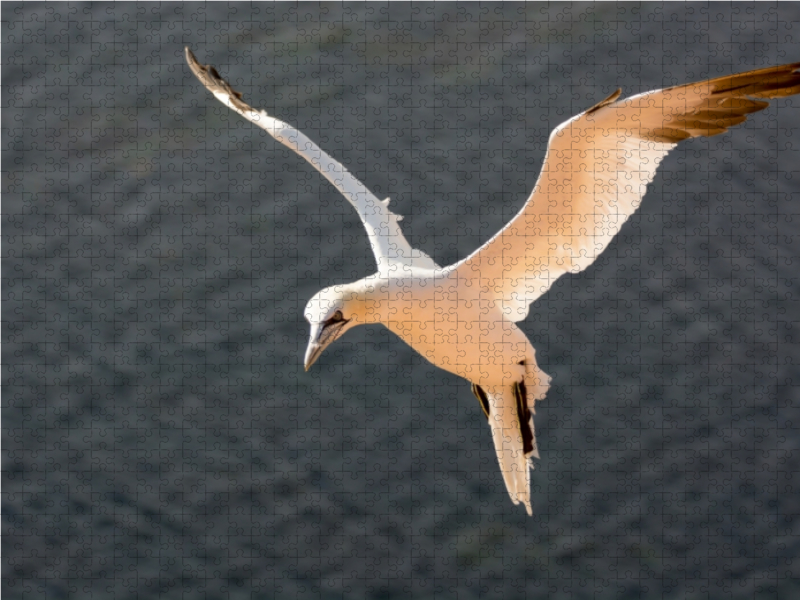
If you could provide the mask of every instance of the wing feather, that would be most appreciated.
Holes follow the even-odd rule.
[[[661,161],[681,140],[693,137],[716,135],[745,120],[747,115],[768,107],[764,100],[800,93],[800,62],[716,79],[658,90],[619,100],[619,90],[600,103],[556,128],[551,136],[541,175],[522,210],[496,235],[469,257],[452,267],[454,276],[480,280],[481,289],[491,289],[509,319],[516,321],[525,319],[530,304],[546,292],[557,278],[568,272],[577,272],[587,268],[608,245],[628,218],[636,211]]]
[[[306,160],[343,194],[356,210],[366,230],[380,273],[392,270],[401,265],[421,269],[438,269],[438,265],[425,253],[411,247],[398,225],[402,217],[394,214],[388,209],[389,199],[379,200],[338,162],[324,152],[304,134],[288,124],[270,116],[263,110],[257,111],[242,100],[242,94],[236,91],[224,80],[213,66],[200,64],[190,49],[186,46],[186,59],[191,70],[204,86],[221,102],[245,118],[266,131],[278,141],[297,153]]]

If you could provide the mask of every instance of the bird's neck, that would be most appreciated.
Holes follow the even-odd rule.
[[[431,280],[422,281],[417,277],[410,276],[396,277],[376,274],[352,284],[354,292],[352,298],[351,311],[364,323],[382,323],[392,329],[391,323],[407,321],[414,314],[419,314],[420,303],[434,305],[435,287],[435,282]]]

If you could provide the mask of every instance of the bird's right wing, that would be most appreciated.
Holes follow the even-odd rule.
[[[767,108],[768,103],[760,99],[782,97],[800,93],[800,62],[649,92],[619,101],[620,89],[602,102],[556,128],[550,138],[547,153],[539,180],[523,208],[501,231],[465,260],[451,267],[453,275],[491,292],[509,319],[519,321],[525,318],[530,304],[546,292],[556,279],[567,272],[577,272],[587,268],[606,247],[637,208],[661,161],[679,141],[692,137],[716,135],[745,120],[748,114]]]
[[[192,71],[204,86],[221,102],[245,118],[266,131],[277,140],[305,159],[342,193],[355,208],[365,228],[380,272],[388,272],[402,265],[422,269],[437,269],[438,265],[425,253],[410,246],[399,226],[400,217],[388,209],[389,199],[379,200],[338,162],[324,152],[306,136],[290,125],[270,116],[264,111],[257,111],[242,100],[242,95],[234,90],[219,74],[213,66],[200,64],[190,49],[186,46],[186,59]]]

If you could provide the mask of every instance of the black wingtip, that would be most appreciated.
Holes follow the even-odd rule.
[[[207,71],[207,68],[200,64],[197,58],[191,50],[189,46],[185,46],[185,58],[190,68],[195,75],[202,81],[201,75]]]

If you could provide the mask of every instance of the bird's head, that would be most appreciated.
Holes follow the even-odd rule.
[[[305,371],[309,369],[327,347],[340,337],[349,329],[363,322],[363,301],[355,291],[348,286],[334,286],[322,290],[309,300],[304,311],[304,315],[311,327],[310,338],[304,361]]]

